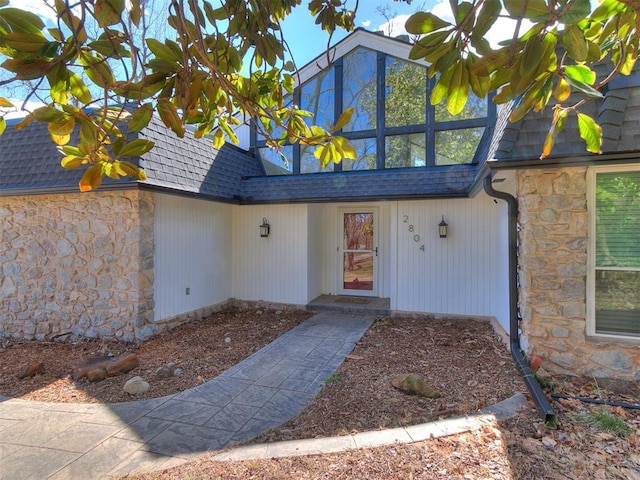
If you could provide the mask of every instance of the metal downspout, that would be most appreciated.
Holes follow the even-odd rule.
[[[518,310],[518,276],[517,235],[517,222],[518,208],[516,199],[510,193],[494,190],[492,183],[492,177],[490,173],[484,180],[484,190],[489,196],[506,201],[508,206],[509,252],[509,301],[510,323],[509,331],[510,341],[510,350],[515,363],[528,389],[537,408],[540,417],[548,428],[557,428],[557,417],[542,389],[526,361],[520,345],[520,334]]]

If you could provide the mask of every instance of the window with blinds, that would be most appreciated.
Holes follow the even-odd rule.
[[[626,171],[622,172],[597,172],[595,178],[595,333],[633,336],[640,337],[640,171]]]

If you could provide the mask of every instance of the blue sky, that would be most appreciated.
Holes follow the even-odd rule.
[[[361,27],[373,31],[384,30],[388,35],[390,27],[392,36],[405,33],[403,26],[409,15],[419,10],[431,10],[443,0],[428,0],[424,1],[414,0],[410,6],[406,2],[360,0],[355,23],[356,27]],[[326,48],[328,36],[314,21],[306,7],[307,2],[303,1],[301,6],[295,9],[291,16],[286,20],[283,26],[283,32],[288,41],[298,67],[302,67],[321,53]],[[379,13],[378,7],[388,7],[388,16],[396,17],[392,25],[388,24],[384,16]],[[346,36],[345,32],[337,31],[331,42],[335,43]]]

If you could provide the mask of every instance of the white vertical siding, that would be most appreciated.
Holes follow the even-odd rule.
[[[498,290],[497,275],[504,273],[497,268],[499,255],[507,252],[498,252],[497,236],[499,215],[504,212],[484,193],[473,199],[414,201],[399,201],[396,222],[397,261],[396,284],[396,310],[457,314],[497,315],[503,308],[497,308],[503,297]],[[449,226],[449,234],[445,240],[438,237],[438,226],[443,213]],[[508,301],[508,292],[504,292],[504,302]],[[419,235],[420,239],[416,243],[414,235]],[[413,232],[408,231],[413,224]]]
[[[260,300],[296,304],[306,304],[308,292],[307,287],[308,225],[306,205],[267,205],[263,206],[233,206],[233,282],[232,297],[245,300]],[[271,224],[271,232],[269,238],[260,238],[258,227],[264,218]]]
[[[231,255],[230,206],[216,203],[161,194],[154,194],[155,207],[154,218],[155,227],[154,278],[154,317],[156,321],[182,313],[224,301],[230,297]],[[190,294],[186,294],[186,288],[190,288]]]
[[[324,258],[323,245],[323,207],[319,205],[308,205],[308,246],[307,251],[308,267],[307,275],[308,281],[307,290],[307,302],[311,301],[322,293],[323,269]]]

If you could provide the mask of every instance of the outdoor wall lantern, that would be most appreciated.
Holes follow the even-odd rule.
[[[439,230],[439,237],[442,238],[446,238],[447,236],[447,230],[448,224],[445,222],[444,215],[442,215],[442,219],[440,223],[438,224]]]
[[[267,222],[266,218],[263,218],[263,221],[261,225],[259,225],[260,232],[260,236],[263,237],[268,237],[270,233],[270,224]]]

